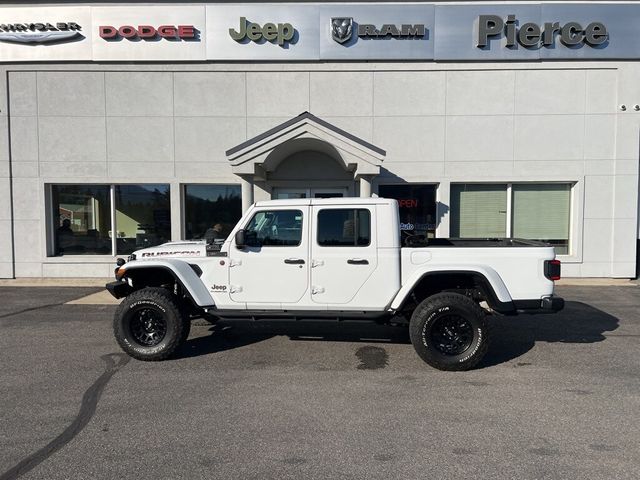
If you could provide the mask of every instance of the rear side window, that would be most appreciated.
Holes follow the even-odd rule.
[[[371,238],[371,222],[369,209],[326,209],[318,211],[318,224],[317,241],[320,246],[369,246]]]

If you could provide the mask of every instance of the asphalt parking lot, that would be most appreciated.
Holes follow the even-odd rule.
[[[449,374],[432,369],[418,359],[403,328],[340,324],[212,327],[198,323],[176,359],[156,364],[131,360],[120,352],[111,333],[112,305],[65,305],[97,289],[0,287],[0,479],[333,479],[546,478],[631,479],[640,475],[640,286],[630,287],[559,287],[557,292],[569,301],[560,315],[495,318],[492,347],[478,370]]]

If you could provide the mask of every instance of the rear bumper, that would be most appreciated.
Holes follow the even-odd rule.
[[[108,291],[117,299],[125,297],[132,291],[132,289],[127,282],[123,281],[115,281],[106,284],[105,286]]]
[[[518,313],[528,313],[532,314],[541,313],[556,313],[564,308],[564,299],[556,296],[549,296],[536,300],[514,300],[513,303]]]

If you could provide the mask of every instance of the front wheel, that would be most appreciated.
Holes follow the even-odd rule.
[[[423,300],[414,311],[410,321],[410,338],[416,352],[426,363],[435,368],[448,371],[458,371],[470,369],[477,365],[487,352],[489,344],[489,329],[484,310],[472,300],[466,296],[454,293],[440,293]]]
[[[115,312],[113,326],[116,339],[121,348],[131,356],[137,359],[147,361],[156,361],[168,358],[187,337],[189,324],[171,293],[162,288],[153,288],[149,287],[134,292],[123,300]]]

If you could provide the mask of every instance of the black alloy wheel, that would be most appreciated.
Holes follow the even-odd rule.
[[[136,342],[142,346],[151,347],[159,344],[165,337],[167,330],[167,323],[162,312],[153,308],[143,307],[133,313],[130,323],[131,334]]]
[[[469,321],[458,315],[446,314],[436,318],[430,330],[430,339],[432,344],[442,353],[446,355],[458,355],[463,353],[469,349],[473,341],[474,333],[473,329]]]

